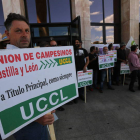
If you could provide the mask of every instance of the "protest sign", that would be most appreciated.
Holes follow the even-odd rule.
[[[93,70],[87,70],[86,72],[80,71],[77,72],[78,85],[78,89],[79,88],[87,86],[92,85],[93,81],[92,83],[93,74]]]
[[[111,50],[113,51],[108,51],[108,54],[113,54],[114,60],[114,62],[117,62],[117,50]]]
[[[108,54],[106,55],[102,55],[98,56],[99,70],[108,68],[113,67],[114,67],[114,59],[113,54]]]
[[[49,47],[30,49],[18,49],[1,51],[0,54],[0,132],[3,139],[4,139],[16,132],[30,123],[57,108],[74,99],[78,97],[78,90],[77,81],[75,69],[75,63],[73,51],[73,46],[67,46],[65,47]]]
[[[99,54],[103,54],[103,47],[108,47],[110,45],[108,44],[91,44],[91,45],[99,48]],[[120,44],[113,44],[114,49],[114,51],[116,47],[119,47],[120,49]]]
[[[116,47],[120,48],[120,44],[113,44],[114,50],[116,50]]]
[[[130,72],[129,65],[122,62],[121,65],[120,75],[121,74],[129,74]]]

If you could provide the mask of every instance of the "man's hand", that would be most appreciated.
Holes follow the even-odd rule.
[[[54,122],[54,118],[53,114],[47,114],[45,115],[35,121],[45,126],[46,125],[50,125]],[[52,113],[56,112],[55,111],[55,110],[51,112]]]
[[[83,69],[83,72],[86,72],[87,70],[87,68],[85,66]]]

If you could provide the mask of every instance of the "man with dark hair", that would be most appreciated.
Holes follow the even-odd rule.
[[[108,46],[108,49],[109,51],[114,50],[113,44],[111,42]]]
[[[10,41],[10,43],[18,47],[19,48],[25,48],[29,47],[30,41],[30,31],[29,24],[25,17],[18,14],[12,13],[10,13],[7,17],[6,22],[5,20],[4,24],[6,28],[6,31],[5,32],[8,37],[9,37]]]
[[[96,47],[96,55],[99,56],[99,49],[100,48]]]
[[[42,47],[49,47],[49,43],[45,41],[43,41],[39,43],[39,46]]]
[[[121,62],[125,62],[123,63],[127,64],[126,57],[126,50],[125,52],[126,44],[125,43],[121,43],[120,46],[120,47],[117,51],[117,56],[116,69],[116,77],[115,81],[116,79],[116,83],[119,87],[119,82],[120,70]],[[122,74],[121,76],[121,81],[123,84],[123,80],[124,76]],[[124,84],[129,85],[127,83]]]
[[[90,48],[89,59],[89,63],[88,68],[93,70],[93,84],[95,89],[98,89],[97,84],[98,68],[99,70],[98,63],[98,57],[96,53],[96,48],[97,47],[93,46]],[[90,86],[90,90],[92,91],[93,90]]]
[[[28,47],[30,43],[30,30],[28,22],[25,17],[22,16],[18,14],[12,13],[10,13],[7,17],[7,18],[4,24],[5,24],[7,30],[5,32],[10,41],[10,44],[8,44],[6,49],[13,49],[28,48]],[[54,122],[54,118],[53,114],[47,114],[26,126],[14,134],[14,136],[16,139],[17,140],[47,140],[47,132],[46,125],[52,124]],[[52,113],[56,112],[54,111],[50,112]]]
[[[138,77],[138,85],[139,83],[138,87],[140,90],[140,64],[138,56],[136,53],[138,49],[138,45],[132,45],[131,47],[131,51],[128,56],[129,65],[131,73],[131,80],[129,85],[129,89],[131,92],[135,92],[133,88],[134,86],[135,80],[136,82],[136,77]]]
[[[83,69],[83,72],[86,72],[88,64],[89,64],[89,59],[87,50],[83,48],[81,48],[80,40],[75,40],[74,51],[75,59],[76,69],[76,73],[78,71],[82,71]],[[84,88],[83,87],[78,89],[79,93],[79,97],[83,100],[84,100]],[[75,101],[77,102],[76,99]],[[86,59],[86,63],[85,61]]]

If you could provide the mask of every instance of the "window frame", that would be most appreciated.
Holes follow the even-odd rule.
[[[103,31],[102,29],[103,37],[103,43],[106,44],[106,27],[109,26],[113,26],[115,29],[115,27],[119,27],[119,30],[120,34],[118,35],[119,37],[118,36],[116,40],[115,35],[114,36],[114,42],[112,43],[120,43],[121,42],[121,1],[119,0],[115,0],[117,1],[113,0],[113,11],[115,11],[114,8],[115,3],[114,5],[115,1],[119,6],[118,10],[119,8],[119,13],[120,14],[116,15],[120,17],[118,24],[117,22],[116,24],[114,20],[114,23],[105,23],[105,11],[104,4],[104,0],[102,0],[102,4],[103,18],[103,23],[95,22],[91,22],[90,25],[93,26],[102,26]]]
[[[50,0],[46,0],[48,5],[47,8],[48,6],[49,18],[49,22],[47,23],[66,23],[64,22],[51,22],[51,18],[50,9]],[[29,21],[28,11],[27,4],[27,0],[24,0],[25,6],[25,13],[26,17],[28,20]],[[72,5],[71,0],[69,0],[70,6],[70,22],[72,22]],[[41,23],[36,23],[39,24]],[[32,24],[32,23],[31,22],[31,24]]]

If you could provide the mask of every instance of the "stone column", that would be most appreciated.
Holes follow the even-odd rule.
[[[131,36],[132,36],[137,44],[139,44],[139,0],[121,0],[121,40],[126,43],[128,42]]]
[[[8,14],[12,12],[13,13],[17,13],[22,15],[25,16],[25,11],[24,0],[2,0],[3,10],[4,15],[4,19],[6,19]]]
[[[89,0],[71,0],[72,4],[72,19],[74,19],[78,16],[80,16],[81,20],[81,38],[83,42],[83,46],[82,47],[87,49],[89,51],[90,46],[91,48],[91,35],[90,20],[90,9]]]

